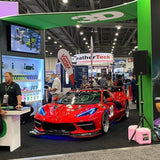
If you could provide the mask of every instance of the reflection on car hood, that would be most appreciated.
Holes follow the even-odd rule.
[[[88,105],[90,104],[84,105],[70,105],[55,104],[51,105],[46,108],[45,107],[45,112],[46,114],[45,119],[48,121],[57,122],[55,121],[61,122],[59,121],[68,120],[66,119],[71,120],[73,118],[75,118],[78,114],[86,111],[92,108],[97,107],[100,105],[98,104],[92,104]]]

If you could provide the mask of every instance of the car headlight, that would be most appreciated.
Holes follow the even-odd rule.
[[[38,113],[44,116],[46,115],[44,110],[43,107],[40,107]]]
[[[94,114],[97,110],[99,108],[93,108],[91,109],[81,113],[76,116],[77,117],[85,116]]]

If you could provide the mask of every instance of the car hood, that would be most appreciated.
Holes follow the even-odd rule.
[[[45,107],[44,108],[46,114],[45,119],[45,120],[51,122],[64,122],[75,121],[75,119],[78,119],[82,117],[76,117],[77,115],[86,111],[93,108],[97,108],[101,105],[99,104],[95,104],[79,105],[72,105],[56,104],[51,104],[53,105],[49,105]],[[86,117],[88,116],[83,116]]]

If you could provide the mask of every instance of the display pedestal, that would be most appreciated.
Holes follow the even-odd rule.
[[[30,108],[29,107],[25,107],[20,110],[22,111],[7,111],[6,115],[3,118],[4,122],[5,120],[6,126],[6,134],[2,137],[0,139],[0,146],[9,146],[10,148],[10,152],[14,151],[16,149],[21,146],[21,140],[20,123],[20,115],[24,114],[28,112],[30,112]]]

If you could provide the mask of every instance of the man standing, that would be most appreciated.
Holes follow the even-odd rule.
[[[101,76],[101,78],[98,83],[101,87],[102,88],[105,81],[106,81],[106,77],[104,73],[102,73]]]
[[[12,81],[12,73],[10,72],[5,72],[5,82],[0,84],[0,100],[3,105],[6,105],[13,106],[18,109],[22,108],[24,106],[21,106],[21,92],[20,88],[18,84]]]
[[[56,97],[60,98],[61,94],[61,83],[59,79],[55,73],[51,75],[52,79],[53,81],[54,79],[53,85],[52,83],[52,88],[51,88],[46,91],[50,92],[53,96],[52,99],[53,99],[55,95]]]

